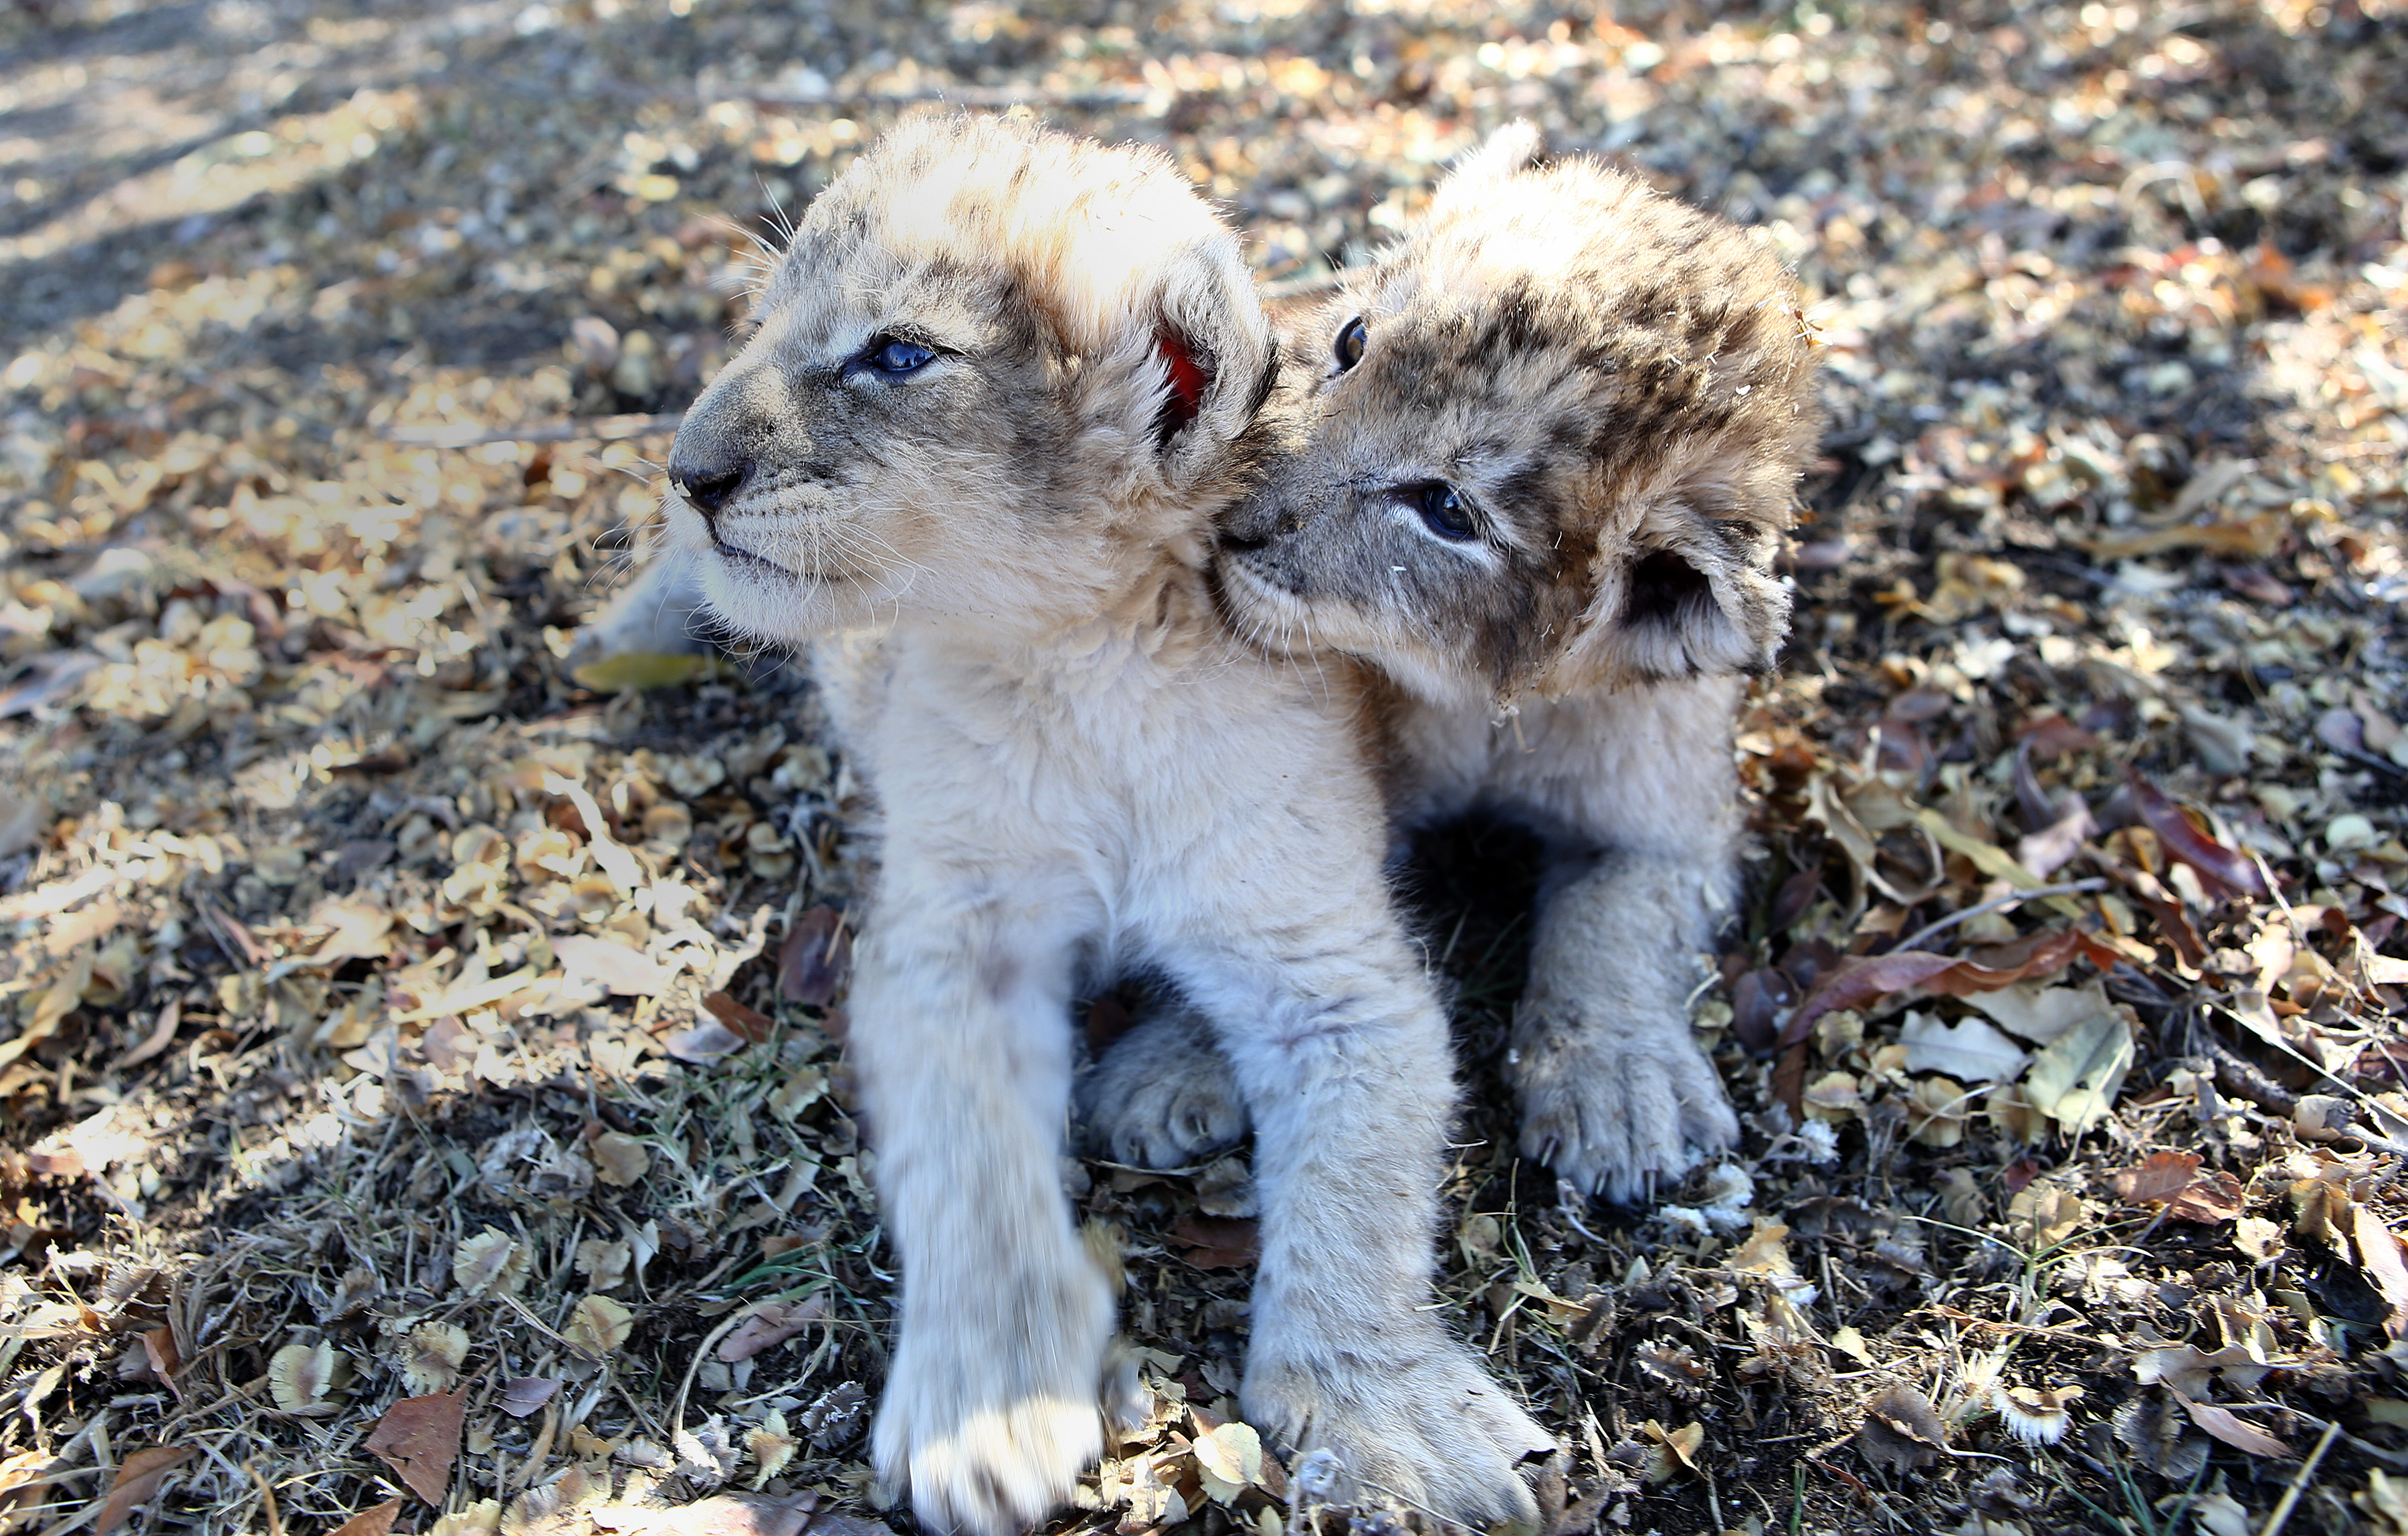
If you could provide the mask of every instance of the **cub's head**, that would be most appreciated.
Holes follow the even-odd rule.
[[[669,463],[668,540],[696,555],[710,606],[736,629],[780,640],[921,615],[1007,628],[1078,618],[1133,564],[1168,548],[1201,556],[1211,508],[1236,494],[1244,455],[1234,451],[1268,393],[1277,357],[1235,239],[1162,154],[1077,140],[1022,122],[933,112],[906,122],[861,156],[810,205],[760,299],[757,330],[685,415]]]
[[[1657,194],[1637,179],[1579,159],[1533,169],[1534,130],[1504,129],[1441,185],[1426,222],[1377,265],[1361,270],[1289,340],[1289,372],[1303,398],[1296,437],[1258,489],[1224,518],[1223,592],[1241,625],[1264,640],[1336,648],[1370,658],[1408,688],[1441,702],[1544,695],[1769,667],[1786,625],[1787,596],[1770,566],[1819,423],[1810,345],[1787,273],[1748,233]]]

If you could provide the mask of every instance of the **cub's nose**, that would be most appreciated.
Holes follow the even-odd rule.
[[[719,462],[704,459],[681,459],[673,452],[668,476],[680,493],[706,518],[714,516],[745,481],[752,467],[752,460],[740,458]]]

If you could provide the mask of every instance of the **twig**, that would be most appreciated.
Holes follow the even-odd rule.
[[[263,1512],[269,1536],[284,1536],[284,1530],[272,1487],[265,1476],[259,1471],[254,1461],[246,1459],[243,1468],[259,1488],[263,1503]]]
[[[682,420],[683,411],[659,414],[635,414],[577,419],[504,429],[488,429],[469,424],[442,424],[391,427],[382,436],[395,444],[457,449],[504,442],[548,443],[580,440],[611,441],[676,432]]]
[[[2029,900],[2103,890],[2108,883],[2104,878],[2094,877],[2075,882],[2013,891],[1939,919],[1895,946],[1893,953],[1915,950],[1928,940],[1965,921],[1999,909]]]
[[[2317,1444],[2304,1461],[2282,1498],[2260,1530],[2259,1536],[2278,1536],[2297,1504],[2305,1486],[2329,1446],[2340,1432],[2341,1427],[2337,1420],[2328,1423]]]

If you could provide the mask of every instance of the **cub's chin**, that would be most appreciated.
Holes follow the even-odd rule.
[[[1222,550],[1212,573],[1221,608],[1233,627],[1259,647],[1275,653],[1303,649],[1307,642],[1300,631],[1311,610],[1297,595],[1255,574],[1247,565],[1242,553]]]
[[[695,554],[707,605],[728,628],[762,640],[800,644],[830,632],[860,626],[872,622],[870,596],[860,580],[844,573],[796,572],[756,554],[708,545]]]

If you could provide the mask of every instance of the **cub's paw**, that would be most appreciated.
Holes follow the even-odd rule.
[[[971,1536],[1014,1536],[1036,1527],[1071,1500],[1079,1475],[1097,1460],[1104,1446],[1098,1398],[1112,1315],[1109,1282],[1092,1272],[1042,1302],[933,1309],[919,1322],[907,1313],[873,1430],[872,1451],[881,1484],[892,1496],[908,1493],[916,1520],[927,1530]]]
[[[1521,1107],[1520,1150],[1525,1157],[1544,1163],[1584,1193],[1622,1205],[1641,1202],[1737,1140],[1739,1126],[1713,1065],[1698,1047],[1681,1017],[1614,1026],[1590,1022],[1562,1004],[1526,1001],[1516,1023],[1507,1073]]]
[[[1112,1044],[1084,1080],[1079,1094],[1092,1144],[1116,1162],[1141,1168],[1165,1169],[1192,1165],[1235,1143],[1248,1130],[1247,1115],[1232,1072],[1199,1015],[1170,1005],[1145,1017]]]
[[[1469,1351],[1438,1330],[1421,1334],[1398,1354],[1360,1352],[1361,1340],[1299,1353],[1258,1342],[1251,1354],[1240,1397],[1246,1417],[1285,1453],[1302,1456],[1312,1474],[1311,1495],[1326,1503],[1399,1506],[1484,1532],[1502,1523],[1516,1532],[1535,1533],[1542,1523],[1536,1488],[1544,1479],[1556,1444],[1484,1371]]]
[[[703,611],[704,596],[691,559],[679,551],[663,551],[637,569],[630,581],[573,634],[567,663],[570,670],[629,654],[695,654],[709,652],[709,615]]]

